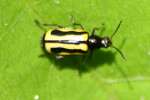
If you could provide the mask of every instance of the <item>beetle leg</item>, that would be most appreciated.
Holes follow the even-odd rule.
[[[80,28],[84,30],[84,28],[81,24],[73,22],[75,23],[71,24],[74,26],[79,26]]]
[[[95,35],[96,31],[100,30],[101,35],[105,30],[104,24],[104,22],[100,28],[98,27],[94,27],[92,31],[92,35]]]
[[[101,34],[105,31],[106,27],[105,29],[105,24],[103,22],[100,30],[100,34]]]
[[[92,36],[94,36],[97,30],[101,29],[96,27],[94,28],[93,28],[92,32]]]
[[[64,58],[64,56],[58,55],[55,56],[57,60],[60,60]]]
[[[47,55],[43,54],[41,54],[37,57],[45,57]]]
[[[90,50],[88,54],[85,56],[84,55],[82,61],[83,65],[87,63],[92,59],[93,55],[93,50]]]
[[[43,26],[38,20],[34,20],[35,24],[41,29],[45,31],[47,30],[43,27]]]
[[[62,25],[54,24],[47,24],[45,23],[42,25],[47,26],[54,27],[63,28],[63,26]]]
[[[46,30],[43,26],[55,27],[62,28],[64,27],[62,25],[54,24],[48,24],[44,23],[44,24],[37,20],[34,20],[37,26],[43,30]]]
[[[72,26],[78,26],[82,29],[84,29],[84,28],[80,23],[76,23],[75,20],[74,16],[72,15],[70,15],[70,19],[72,24]]]

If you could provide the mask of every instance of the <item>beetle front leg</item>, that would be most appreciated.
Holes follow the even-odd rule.
[[[104,24],[105,26],[104,22],[101,27],[97,27],[93,28],[92,33],[92,35],[95,35],[96,31],[100,30],[100,34],[101,34],[105,31],[105,27]]]

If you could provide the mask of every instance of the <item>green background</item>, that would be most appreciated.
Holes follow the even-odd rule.
[[[150,99],[150,34],[150,0],[0,0],[0,100],[146,100]],[[43,31],[35,25],[34,20],[37,19],[44,23],[55,23],[65,25],[70,25],[70,15],[74,16],[77,22],[81,23],[90,34],[93,27],[100,27],[102,23],[105,23],[106,29],[103,35],[110,36],[118,24],[120,20],[124,20],[118,32],[113,39],[113,44],[120,48],[124,53],[128,61],[124,61],[116,51],[112,48],[104,50],[100,50],[95,53],[91,63],[87,63],[85,67],[89,70],[79,67],[74,61],[69,59],[62,63],[59,61],[55,61],[47,57],[39,57],[42,52],[40,45],[40,41]],[[127,76],[125,78],[124,72]],[[129,80],[130,84],[126,81]]]

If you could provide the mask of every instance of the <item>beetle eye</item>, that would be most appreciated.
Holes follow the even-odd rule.
[[[112,44],[110,39],[107,37],[103,38],[101,41],[101,45],[102,43],[103,47],[107,48],[108,47]]]
[[[107,39],[103,39],[101,42],[105,48],[106,47],[107,47],[108,42]]]
[[[105,48],[107,45],[107,41],[105,39],[100,42],[104,45]]]

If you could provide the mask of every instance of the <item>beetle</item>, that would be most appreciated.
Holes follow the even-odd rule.
[[[125,57],[121,51],[116,47],[112,44],[112,39],[113,37],[117,32],[122,22],[123,21],[120,21],[117,27],[113,33],[110,37],[108,36],[101,37],[95,34],[96,32],[99,28],[93,28],[91,35],[86,31],[85,30],[82,25],[77,23],[73,23],[73,26],[79,26],[79,28],[72,28],[64,27],[60,25],[54,24],[42,24],[37,20],[35,20],[36,24],[40,27],[43,28],[42,25],[47,26],[53,26],[56,28],[52,28],[50,29],[44,33],[41,41],[42,45],[42,47],[47,53],[55,55],[56,58],[59,59],[66,57],[64,56],[77,55],[84,55],[87,53],[89,53],[90,57],[92,55],[94,50],[101,48],[107,48],[111,47],[115,49],[120,54],[123,59],[125,59]]]

